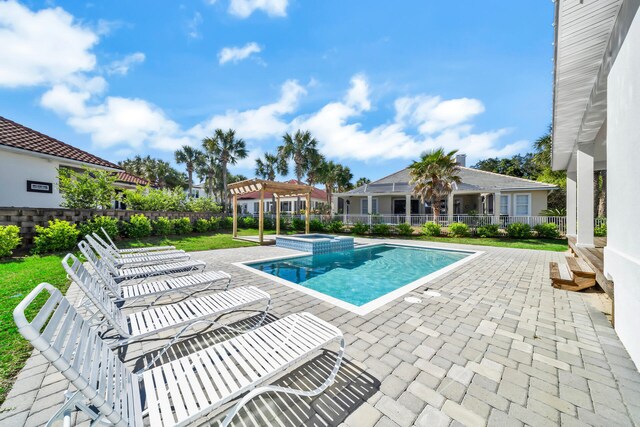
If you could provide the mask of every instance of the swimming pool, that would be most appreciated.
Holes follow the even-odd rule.
[[[365,314],[385,304],[436,277],[460,265],[479,253],[468,251],[457,251],[404,245],[376,244],[340,252],[290,257],[238,264],[244,267],[282,283],[359,314]]]

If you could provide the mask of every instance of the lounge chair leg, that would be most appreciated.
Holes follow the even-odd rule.
[[[46,427],[50,427],[59,420],[63,420],[63,426],[70,426],[71,416],[71,412],[77,409],[79,409],[90,417],[93,422],[100,418],[99,414],[92,410],[82,402],[83,396],[79,391],[73,392],[73,393],[67,390],[65,393],[65,401],[59,409],[49,420],[46,425]]]
[[[312,397],[321,393],[333,383],[341,365],[345,349],[345,343],[344,338],[341,338],[340,344],[340,348],[336,362],[332,371],[323,384],[314,390],[306,391],[296,389],[274,386],[266,386],[257,388],[247,393],[227,414],[221,424],[221,427],[227,427],[243,406],[255,397],[261,394],[269,392],[279,392],[289,394],[298,395],[304,397]]]

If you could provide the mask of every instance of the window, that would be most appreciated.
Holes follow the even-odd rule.
[[[501,195],[500,198],[500,215],[509,215],[509,195]]]
[[[284,212],[290,212],[291,210],[291,201],[284,201],[282,202],[281,203],[281,211]]]
[[[530,200],[530,194],[516,194],[514,203],[515,205],[515,216],[529,216],[531,211]]]
[[[363,198],[361,201],[361,214],[365,215],[368,214],[368,198]],[[372,214],[377,214],[378,212],[378,199],[373,197],[372,202]]]
[[[259,211],[260,202],[254,202],[253,205],[253,213],[258,213]]]

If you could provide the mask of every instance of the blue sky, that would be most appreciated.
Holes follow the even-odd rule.
[[[275,150],[283,133],[301,128],[312,130],[327,158],[349,165],[356,177],[378,178],[405,167],[424,150],[441,146],[467,153],[469,164],[483,158],[526,152],[551,121],[553,3],[536,0],[502,1],[402,1],[198,0],[190,2],[140,2],[0,1],[0,114],[114,162],[139,153],[172,160],[174,150],[184,144],[196,144],[217,127],[233,127],[246,141],[252,155],[231,170],[251,176],[256,156]]]

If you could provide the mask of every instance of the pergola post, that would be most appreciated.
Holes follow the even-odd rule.
[[[233,194],[233,229],[232,234],[235,239],[237,236],[237,213],[238,215],[237,209],[238,205],[237,204],[237,194]]]
[[[264,225],[264,188],[261,188],[260,191],[259,217],[259,243],[261,244],[263,243]]]
[[[310,201],[311,201],[310,197],[310,193],[306,193],[306,206],[305,227],[305,234],[309,234],[310,232]]]
[[[280,233],[280,197],[278,196],[276,196],[276,225],[275,223],[276,231],[276,235],[279,235]]]

